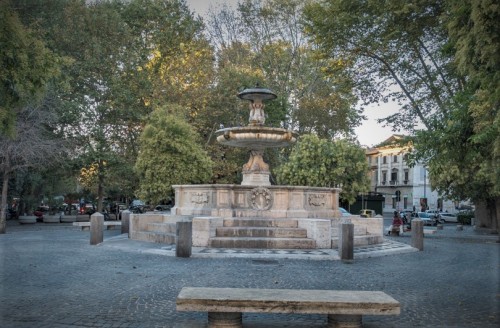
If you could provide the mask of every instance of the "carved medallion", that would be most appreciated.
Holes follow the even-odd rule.
[[[308,198],[308,202],[310,206],[321,207],[325,206],[326,202],[326,195],[324,194],[310,194]]]
[[[270,209],[273,203],[273,198],[271,192],[266,188],[259,187],[257,188],[252,189],[249,195],[249,202],[251,207],[256,210],[266,210]]]
[[[208,203],[208,193],[200,192],[195,192],[191,193],[191,202],[197,204],[203,204]]]

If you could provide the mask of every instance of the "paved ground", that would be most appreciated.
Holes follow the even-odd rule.
[[[120,235],[118,230],[105,231],[105,243],[98,246],[89,246],[89,232],[64,224],[42,224],[20,226],[14,221],[9,221],[7,234],[0,235],[0,327],[173,327],[177,328],[206,327],[206,315],[199,313],[178,313],[175,309],[175,298],[183,286],[366,290],[382,290],[401,302],[402,310],[401,316],[364,316],[364,327],[498,327],[500,323],[499,298],[499,263],[500,247],[496,236],[478,235],[469,226],[463,231],[456,231],[454,224],[445,225],[445,229],[424,238],[424,251],[418,252],[409,247],[410,236],[388,237],[386,244],[373,248],[357,248],[353,262],[340,262],[334,251],[305,252],[259,252],[227,250],[219,253],[203,249],[194,249],[192,258],[175,258],[172,247],[131,241]],[[243,320],[246,328],[269,327],[323,327],[327,321],[324,315],[267,315],[245,314]]]

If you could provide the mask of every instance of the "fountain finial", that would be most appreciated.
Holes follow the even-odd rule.
[[[245,89],[237,95],[241,99],[246,100],[250,100],[250,106],[249,125],[254,126],[260,126],[264,125],[265,121],[264,105],[263,102],[265,100],[271,100],[277,98],[276,94],[274,94],[270,89],[260,87],[258,82],[254,88]]]

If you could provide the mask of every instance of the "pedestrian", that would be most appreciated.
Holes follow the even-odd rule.
[[[401,236],[404,230],[403,227],[403,222],[398,212],[396,211],[394,211],[393,219],[392,223],[389,228],[388,235],[389,235],[393,232],[397,233]]]

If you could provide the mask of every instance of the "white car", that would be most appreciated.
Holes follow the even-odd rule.
[[[442,212],[438,214],[440,214],[440,219],[445,222],[458,222],[458,219],[456,215],[454,214],[443,212]]]
[[[418,212],[414,218],[419,218],[423,221],[423,225],[425,226],[427,225],[431,226],[436,225],[437,221],[437,219],[435,219],[433,214],[432,213],[422,212]]]
[[[441,213],[437,210],[426,210],[425,212],[430,214],[431,215],[435,218],[438,219],[440,214]]]

